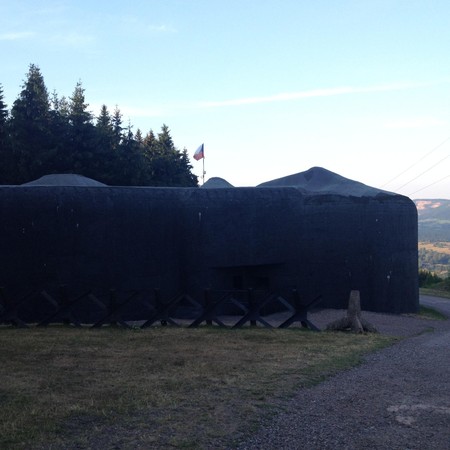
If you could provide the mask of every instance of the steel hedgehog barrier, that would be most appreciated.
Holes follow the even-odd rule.
[[[266,290],[245,289],[241,290],[220,290],[204,289],[202,299],[195,299],[185,292],[169,297],[163,295],[160,289],[122,291],[114,289],[100,290],[87,290],[80,293],[73,293],[66,285],[55,287],[43,287],[20,293],[9,292],[7,288],[0,288],[0,324],[8,324],[15,327],[46,326],[53,324],[61,324],[78,327],[87,326],[98,329],[103,326],[138,327],[143,329],[153,326],[182,326],[191,328],[206,325],[213,325],[225,328],[239,328],[247,325],[256,326],[286,328],[295,323],[315,331],[320,331],[308,318],[308,311],[320,301],[321,295],[306,303],[303,302],[297,289],[293,289],[287,298]],[[280,324],[276,325],[269,323],[268,315],[284,311],[289,316]]]

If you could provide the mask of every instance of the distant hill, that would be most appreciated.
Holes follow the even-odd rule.
[[[424,241],[436,242],[441,241],[450,242],[450,200],[446,199],[418,199],[414,201],[418,211],[418,225],[419,241],[423,242]]]

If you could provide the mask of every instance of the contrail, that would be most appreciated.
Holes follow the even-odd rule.
[[[217,101],[208,101],[198,103],[198,107],[205,108],[248,105],[267,103],[281,102],[298,100],[317,97],[327,97],[352,94],[378,92],[412,89],[429,86],[435,83],[402,83],[383,85],[360,87],[345,86],[341,87],[315,89],[295,92],[281,93],[268,96],[238,98],[234,99]]]

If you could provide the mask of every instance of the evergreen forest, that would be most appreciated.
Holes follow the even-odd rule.
[[[198,179],[193,173],[186,149],[180,150],[176,148],[167,125],[162,125],[160,132],[156,134],[151,130],[144,136],[138,128],[134,134],[131,123],[124,124],[120,110],[117,106],[112,113],[104,104],[96,117],[89,111],[81,81],[77,83],[70,97],[60,96],[55,92],[49,94],[42,74],[38,66],[31,63],[20,93],[9,111],[5,103],[3,87],[0,83],[0,184],[22,184],[39,178],[44,175],[59,173],[74,173],[88,177],[109,185],[122,186],[159,186],[192,187],[198,186]]]

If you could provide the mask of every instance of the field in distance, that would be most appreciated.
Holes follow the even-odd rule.
[[[450,255],[450,242],[419,242],[419,249],[423,249],[428,250],[447,255]]]
[[[418,249],[419,257],[419,269],[430,271],[441,277],[445,278],[449,276],[450,270],[450,242],[418,242],[419,251]]]

